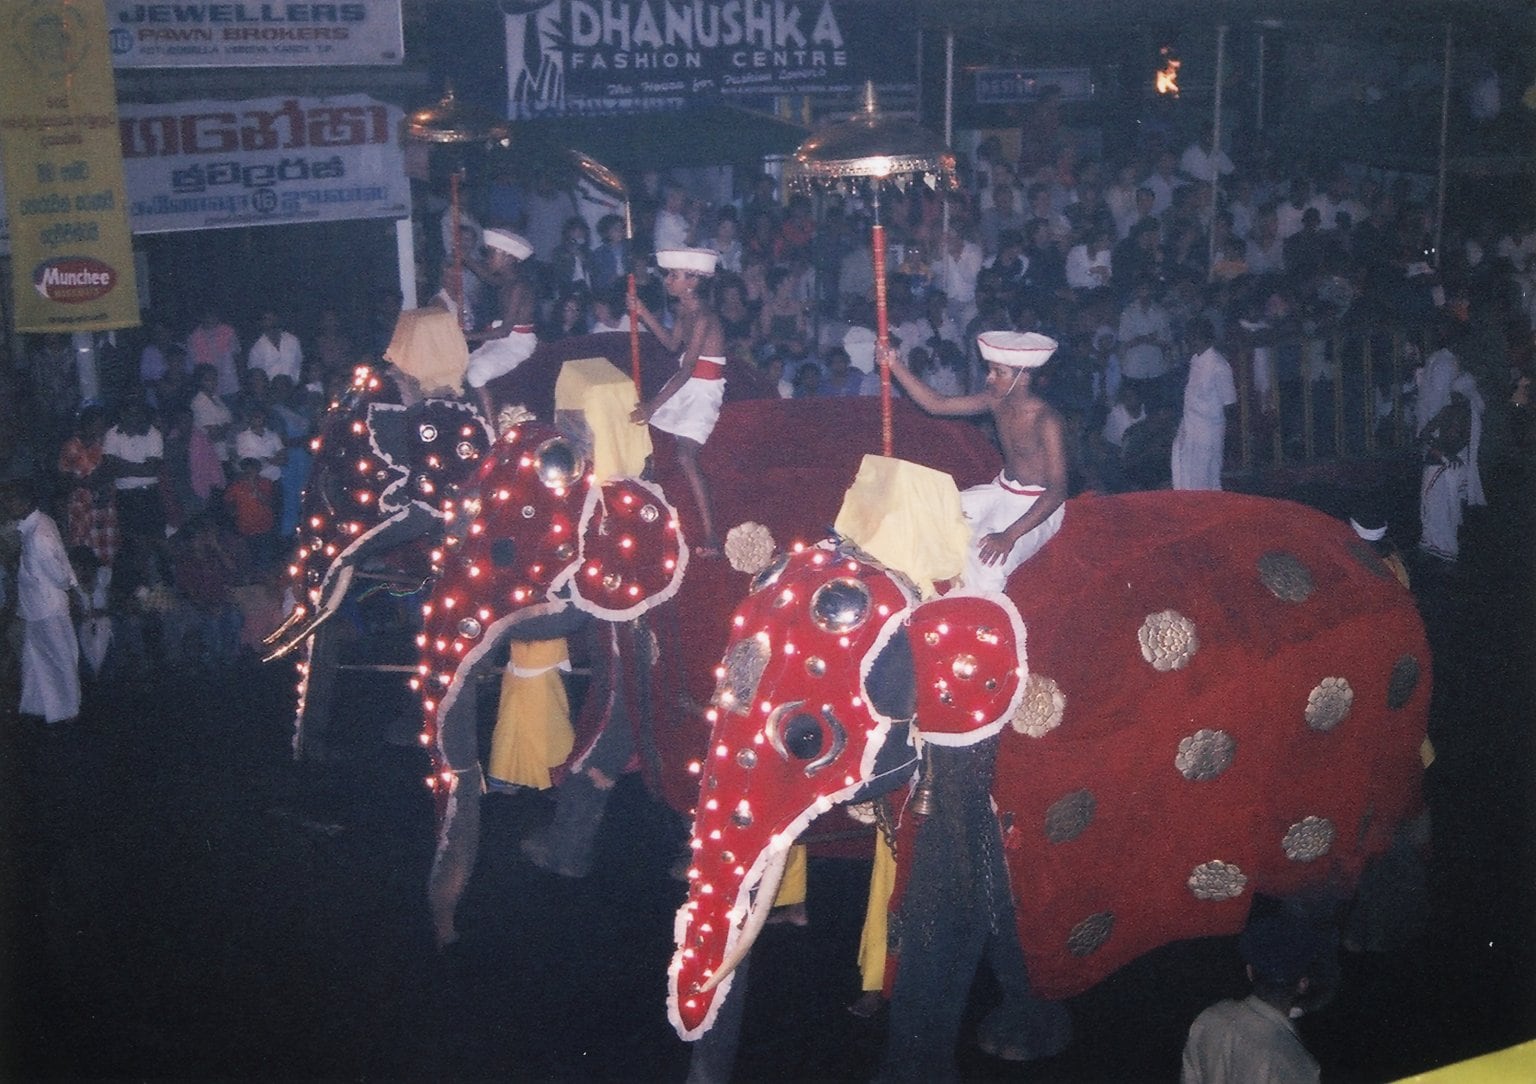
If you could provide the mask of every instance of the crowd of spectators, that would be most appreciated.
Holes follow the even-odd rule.
[[[932,388],[946,394],[978,390],[984,371],[974,344],[985,330],[1040,331],[1062,345],[1036,383],[1072,426],[1075,484],[1127,489],[1166,485],[1192,349],[1187,330],[1199,317],[1211,321],[1219,349],[1232,363],[1262,452],[1276,428],[1286,431],[1281,454],[1300,454],[1303,384],[1325,412],[1329,396],[1373,397],[1411,440],[1413,370],[1446,326],[1463,342],[1461,364],[1477,377],[1484,401],[1501,410],[1531,366],[1536,273],[1536,220],[1525,207],[1453,206],[1437,231],[1433,190],[1409,177],[1377,174],[1335,163],[1232,157],[1212,147],[1210,129],[1186,144],[1089,157],[1060,125],[1034,126],[1011,157],[994,134],[960,163],[959,185],[948,193],[919,184],[883,192],[880,213],[887,237],[888,320],[897,349]],[[544,181],[526,196],[483,209],[484,222],[551,239],[532,259],[542,290],[541,340],[626,327],[624,272],[633,270],[647,303],[662,304],[650,254],[658,247],[703,246],[721,254],[713,293],[732,359],[752,364],[783,397],[875,395],[871,208],[857,193],[809,195],[785,190],[767,174],[740,185],[738,199],[708,203],[665,174],[649,173],[632,183],[633,240],[616,213],[596,220],[596,245],[576,192]],[[1376,368],[1362,372],[1363,338],[1341,347],[1334,336],[1343,329],[1372,329]],[[1396,369],[1386,363],[1394,331],[1402,344]]]
[[[309,444],[327,402],[361,359],[375,350],[366,327],[352,328],[336,309],[325,309],[313,334],[300,339],[273,308],[263,312],[247,338],[209,308],[183,329],[152,313],[136,343],[104,348],[101,363],[111,394],[82,402],[75,355],[66,336],[38,336],[7,383],[27,412],[19,441],[7,448],[8,470],[57,522],[93,632],[102,631],[99,640],[82,637],[88,674],[111,676],[147,675],[159,668],[206,670],[228,667],[255,650],[281,606],[284,540],[292,535],[309,469]]]
[[[1088,157],[1059,125],[1029,131],[1015,156],[993,135],[962,161],[954,190],[915,185],[882,193],[890,333],[896,349],[927,385],[946,396],[979,390],[984,370],[974,344],[983,330],[1042,331],[1061,345],[1033,385],[1067,419],[1074,490],[1168,487],[1197,329],[1210,325],[1256,431],[1280,428],[1295,442],[1300,386],[1326,395],[1373,396],[1410,444],[1431,419],[1413,417],[1414,369],[1436,347],[1453,352],[1464,398],[1475,402],[1484,461],[1529,441],[1528,406],[1536,296],[1536,221],[1526,208],[1452,204],[1438,229],[1430,190],[1337,165],[1231,159],[1209,140]],[[264,310],[242,334],[210,306],[178,326],[171,316],[149,313],[142,333],[105,350],[115,376],[104,402],[83,402],[74,349],[67,336],[28,336],[0,398],[18,424],[3,442],[8,474],[38,482],[86,585],[113,570],[99,593],[116,624],[114,658],[229,661],[240,638],[241,590],[275,592],[284,539],[291,535],[308,469],[307,446],[329,395],[357,362],[384,350],[399,298],[381,297],[377,305],[325,309],[302,336],[286,324],[282,303]],[[769,174],[749,178],[734,201],[709,203],[663,172],[650,172],[631,184],[633,231],[616,212],[586,218],[577,194],[548,179],[468,207],[460,240],[477,246],[480,225],[516,228],[533,242],[541,340],[628,329],[627,272],[652,310],[666,306],[652,256],[656,247],[702,246],[720,253],[711,293],[731,360],[757,369],[761,388],[788,398],[877,395],[871,208],[858,193],[808,195],[786,190]],[[1335,331],[1402,332],[1402,370],[1380,364],[1364,386],[1360,347],[1341,349]],[[495,308],[472,276],[466,273],[465,302],[472,312]]]

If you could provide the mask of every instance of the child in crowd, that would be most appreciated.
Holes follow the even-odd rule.
[[[265,568],[271,565],[279,554],[275,512],[276,502],[275,483],[263,474],[261,462],[252,456],[240,460],[240,473],[225,490],[224,501],[236,530],[248,547],[256,568]]]

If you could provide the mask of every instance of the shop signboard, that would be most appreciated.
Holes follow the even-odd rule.
[[[136,326],[139,321],[131,238],[125,207],[124,171],[117,136],[118,113],[108,52],[105,13],[101,0],[5,0],[0,3],[0,32],[5,43],[5,75],[0,80],[0,157],[5,181],[3,197],[12,264],[14,329],[25,332],[82,332]]]
[[[917,44],[915,24],[893,18],[890,4],[871,0],[504,0],[509,101],[508,114],[517,120],[551,116],[620,114],[673,109],[722,100],[743,104],[790,95],[834,95],[855,99],[866,79],[881,85],[910,83],[915,77]]]
[[[403,58],[403,29],[400,0],[349,0],[345,2],[138,2],[131,0],[107,0],[112,61],[117,68],[156,68],[399,65]]]
[[[1022,104],[1036,100],[1045,88],[1053,86],[1059,90],[1063,101],[1088,101],[1092,99],[1094,87],[1090,68],[1021,68],[985,67],[973,70],[975,102],[980,105],[1003,105]]]
[[[322,98],[280,97],[233,102],[208,100],[122,106],[116,127],[126,185],[126,204],[133,233],[141,234],[200,229],[293,224],[372,218],[403,218],[410,214],[410,191],[401,143],[404,113],[397,107],[360,94]]]

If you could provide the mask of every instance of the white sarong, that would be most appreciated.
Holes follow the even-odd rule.
[[[480,388],[490,381],[510,373],[533,353],[537,345],[537,336],[532,332],[513,331],[504,337],[488,340],[470,354],[465,380],[471,387]]]
[[[964,585],[971,591],[1002,593],[1012,572],[1042,548],[1059,530],[1064,520],[1064,505],[1059,507],[1047,518],[1017,541],[1007,556],[1001,561],[991,565],[982,564],[979,553],[980,543],[986,536],[1006,529],[1027,513],[1045,491],[1043,487],[1019,485],[1000,473],[994,481],[966,489],[960,495],[963,516],[971,532],[963,578]]]
[[[709,379],[692,376],[669,398],[657,408],[649,421],[656,428],[682,438],[686,438],[702,445],[707,441],[718,419],[723,399],[724,379]]]
[[[1225,442],[1225,426],[1187,417],[1180,424],[1172,446],[1171,461],[1172,488],[1176,490],[1221,490]]]
[[[1459,555],[1459,530],[1463,517],[1463,489],[1466,483],[1467,468],[1459,463],[1427,465],[1423,468],[1421,483],[1421,536],[1419,546],[1425,552],[1447,561],[1456,561]]]
[[[73,622],[67,610],[52,616],[25,621],[21,661],[22,690],[19,709],[22,714],[40,715],[49,724],[71,719],[78,715],[80,706],[79,647]]]

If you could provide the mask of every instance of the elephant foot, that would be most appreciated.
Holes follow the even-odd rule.
[[[1072,1040],[1071,1016],[1065,1007],[1056,1002],[1036,1001],[1023,1005],[1006,1002],[987,1014],[978,1029],[977,1040],[979,1048],[988,1055],[1011,1062],[1025,1062],[1053,1056],[1066,1048]]]
[[[580,862],[562,860],[557,858],[549,830],[541,829],[532,833],[521,842],[520,847],[523,854],[531,863],[547,872],[563,877],[577,879],[586,877],[591,871],[591,860]]]
[[[875,990],[863,991],[859,998],[847,1007],[848,1012],[855,1017],[862,1019],[868,1019],[877,1015],[885,1006],[886,1002],[882,992]]]
[[[804,927],[808,925],[808,916],[805,903],[803,902],[774,908],[765,922],[769,925],[789,925],[797,927]]]

